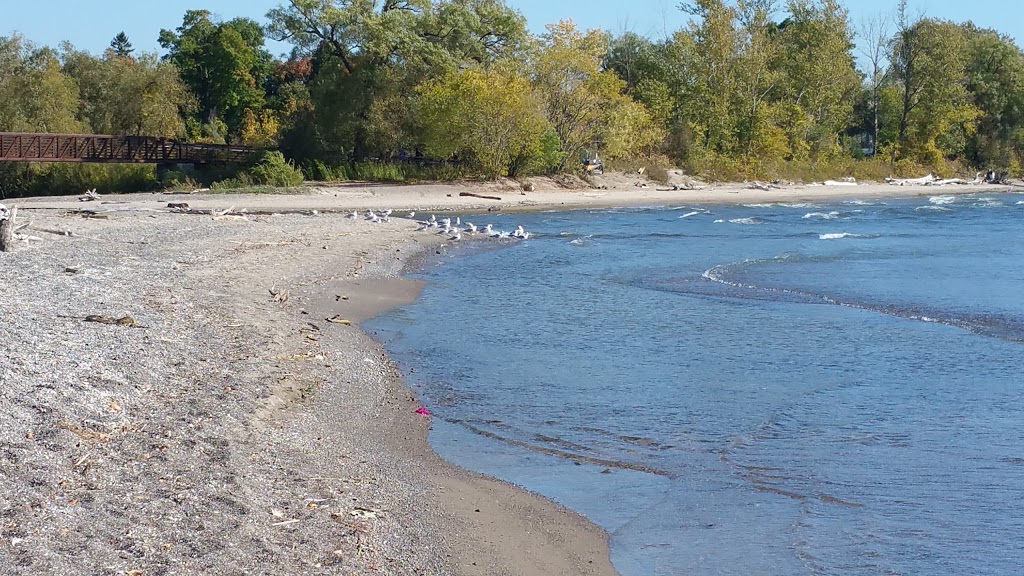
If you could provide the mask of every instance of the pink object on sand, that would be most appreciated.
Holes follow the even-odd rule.
[[[421,406],[414,411],[418,414],[424,415],[428,415],[430,414],[428,410],[425,407]]]

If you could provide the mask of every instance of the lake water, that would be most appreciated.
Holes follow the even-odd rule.
[[[478,243],[447,254],[420,274],[430,282],[419,301],[370,322],[434,417],[430,442],[441,455],[459,465],[514,482],[577,510],[610,532],[613,564],[622,575],[801,574],[1020,574],[1024,563],[1024,225],[1024,195],[995,194],[860,202],[693,207],[683,206],[471,217],[475,224],[510,229],[519,223],[536,235],[517,244]]]

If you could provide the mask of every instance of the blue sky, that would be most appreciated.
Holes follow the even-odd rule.
[[[159,51],[157,36],[161,28],[173,29],[179,25],[186,9],[206,8],[224,20],[243,15],[262,21],[267,11],[287,0],[198,0],[187,2],[174,1],[108,0],[89,2],[82,0],[47,0],[43,3],[6,1],[0,36],[16,31],[40,44],[55,46],[67,39],[79,48],[99,54],[117,32],[124,30],[138,50]],[[679,0],[507,0],[509,5],[522,12],[535,32],[542,31],[545,24],[571,17],[580,27],[608,29],[613,32],[632,31],[654,38],[660,38],[685,25],[688,17],[678,9]],[[923,10],[927,15],[959,21],[973,20],[979,26],[996,29],[1014,36],[1020,45],[1019,25],[1024,21],[1024,3],[1019,0],[910,0],[912,12]],[[852,22],[856,24],[866,17],[892,13],[897,0],[846,0]],[[275,44],[268,47],[276,54],[287,52],[288,45]]]

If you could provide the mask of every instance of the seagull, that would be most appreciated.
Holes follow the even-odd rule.
[[[466,225],[466,232],[472,233],[476,233],[478,231],[477,226],[472,223],[467,222]]]
[[[456,224],[457,226],[461,226],[461,218],[457,216],[456,219]]]
[[[448,239],[451,241],[460,241],[462,237],[460,231],[456,229],[455,233],[456,234]]]
[[[393,210],[392,209],[388,209],[382,212],[384,217],[388,217],[392,214]]]
[[[347,217],[350,219],[354,220],[359,218],[358,212],[354,211],[347,215]]]
[[[415,211],[412,211],[408,213],[407,218],[411,219],[415,217],[416,213]]]
[[[436,222],[436,215],[432,214],[431,215],[429,219],[430,222]]]
[[[526,234],[525,230],[524,229],[521,225],[519,225],[512,234],[513,237],[518,238],[523,238]]]

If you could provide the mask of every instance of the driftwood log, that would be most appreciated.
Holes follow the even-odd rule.
[[[499,197],[479,194],[467,192],[460,192],[459,196],[466,197],[466,196],[486,199],[497,200],[501,201],[501,198]]]
[[[0,252],[11,252],[14,248],[14,233],[16,212],[16,208],[9,210],[0,203]]]

